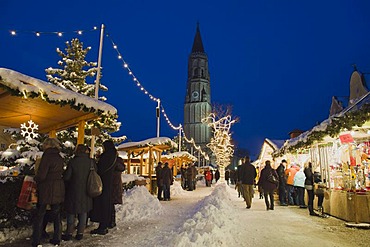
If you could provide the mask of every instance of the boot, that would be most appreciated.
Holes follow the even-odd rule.
[[[318,214],[314,212],[313,207],[312,205],[308,205],[309,213],[311,216],[317,216]]]
[[[319,206],[318,209],[318,213],[319,215],[323,215],[324,213],[323,207],[321,206]]]

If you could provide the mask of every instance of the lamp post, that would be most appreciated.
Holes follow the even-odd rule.
[[[157,104],[158,102],[156,109],[157,127],[157,139],[160,135],[160,99],[157,99]]]
[[[101,26],[100,41],[98,57],[98,67],[96,79],[95,88],[95,99],[98,99],[98,94],[100,81],[101,69],[102,51],[103,46],[104,28],[105,27],[103,23]],[[91,150],[90,157],[93,158],[95,151],[95,136],[92,132],[91,141]],[[92,128],[94,128],[93,126]]]

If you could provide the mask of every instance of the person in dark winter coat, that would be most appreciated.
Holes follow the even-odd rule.
[[[168,163],[166,162],[164,166],[162,171],[163,181],[164,200],[165,201],[169,201],[170,199],[170,185],[173,184],[173,178],[171,169],[168,167]]]
[[[306,177],[305,182],[305,187],[307,191],[308,195],[308,204],[309,214],[312,216],[317,216],[317,215],[314,211],[313,207],[314,195],[314,178],[312,170],[312,164],[310,161],[306,167],[305,166],[304,173]]]
[[[83,144],[79,144],[76,149],[75,156],[70,161],[64,174],[64,178],[66,186],[66,193],[64,207],[67,214],[67,227],[66,234],[62,236],[63,240],[67,241],[72,239],[72,235],[75,229],[75,215],[78,215],[78,222],[76,239],[81,241],[86,226],[87,216],[88,212],[92,209],[92,198],[87,195],[87,182],[91,167],[96,168],[95,161],[89,157],[89,150],[87,146]]]
[[[65,192],[65,187],[63,179],[64,165],[64,161],[60,154],[60,142],[55,138],[47,138],[43,144],[43,148],[44,152],[41,159],[36,176],[34,178],[37,184],[38,198],[37,209],[33,226],[32,246],[37,246],[40,244],[41,234],[43,226],[43,221],[47,206],[50,205],[51,211],[51,215],[54,225],[54,232],[53,237],[49,242],[53,244],[60,244],[61,236],[61,221],[60,214],[61,204],[64,200]]]
[[[277,179],[275,180],[278,181],[278,176],[276,172],[271,166],[271,163],[268,159],[265,163],[265,167],[262,169],[258,183],[258,185],[262,187],[264,192],[265,203],[267,211],[268,210],[274,210],[274,190],[277,188],[278,184],[270,182],[269,180],[269,176],[273,176]]]
[[[103,143],[104,150],[99,159],[97,167],[97,172],[101,178],[103,186],[103,190],[101,195],[93,199],[93,209],[91,212],[91,221],[99,223],[99,228],[95,229],[89,233],[94,234],[104,235],[108,233],[108,227],[111,220],[113,200],[112,198],[113,178],[114,167],[115,167],[117,156],[117,152],[113,142],[110,140],[108,140]]]
[[[313,175],[314,179],[314,184],[315,188],[314,193],[318,198],[318,212],[320,212],[316,215],[324,216],[325,215],[323,205],[324,197],[326,188],[327,188],[325,183],[322,180],[321,173],[315,171]]]
[[[287,163],[285,159],[283,159],[280,164],[278,168],[276,170],[277,173],[279,178],[279,184],[278,188],[280,205],[282,206],[286,206],[288,205],[287,200],[287,196],[286,185],[287,177],[285,173],[285,168],[286,170]]]
[[[192,180],[193,188],[195,191],[197,182],[196,176],[197,178],[198,171],[194,163],[193,162],[190,166],[192,170]]]
[[[251,205],[254,192],[254,187],[255,179],[257,175],[256,168],[250,163],[250,159],[248,156],[244,158],[244,163],[238,167],[238,182],[240,182],[241,183],[242,193],[243,196],[247,206],[247,209],[251,208]]]
[[[163,169],[164,166],[162,162],[158,162],[158,164],[156,168],[156,173],[157,189],[158,189],[157,196],[158,200],[163,200],[163,177],[162,173]]]
[[[225,179],[227,183],[228,186],[229,184],[230,174],[230,170],[226,170],[225,173]]]
[[[115,166],[113,172],[113,182],[112,195],[112,199],[113,205],[112,203],[111,219],[109,223],[108,228],[114,228],[116,225],[116,214],[115,205],[117,204],[121,204],[123,203],[122,199],[123,191],[122,177],[122,173],[125,169],[125,165],[123,160],[121,157],[117,157]]]
[[[196,169],[195,171],[194,166],[193,164],[189,164],[189,165],[186,172],[188,187],[188,191],[193,191],[194,189],[194,185],[195,175]]]
[[[215,176],[216,184],[220,178],[220,173],[218,169],[215,171]]]

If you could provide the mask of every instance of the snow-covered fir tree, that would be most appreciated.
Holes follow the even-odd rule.
[[[95,85],[93,80],[98,70],[96,62],[89,62],[85,60],[87,54],[91,49],[91,47],[84,48],[83,43],[79,41],[80,40],[76,38],[71,40],[71,42],[67,41],[66,44],[65,53],[57,47],[56,51],[61,58],[58,62],[59,68],[49,68],[45,70],[47,74],[46,76],[49,82],[64,88],[92,97],[94,97],[95,91]],[[107,89],[104,85],[100,84],[100,89],[107,90]],[[92,78],[92,83],[88,83],[88,78]],[[100,100],[105,100],[104,98]]]
[[[47,74],[46,76],[49,82],[59,86],[91,97],[95,97],[95,86],[94,79],[98,69],[96,62],[88,62],[85,60],[88,53],[91,49],[91,47],[84,48],[83,43],[76,38],[68,42],[67,40],[66,44],[65,53],[58,48],[56,50],[58,54],[61,58],[58,62],[59,68],[49,68],[45,70]],[[100,134],[97,138],[97,145],[100,145],[105,139],[112,139],[118,143],[126,139],[125,136],[112,138],[109,134],[119,130],[121,123],[117,121],[116,116],[110,115],[109,116],[100,118],[86,125],[86,129],[89,130],[93,127],[100,130]],[[76,140],[75,135],[75,128],[72,128],[58,133],[58,138],[63,142],[67,141],[71,143],[71,147],[75,145]],[[100,83],[98,89],[106,91],[109,89]],[[87,145],[90,142],[91,136],[87,135],[86,139]],[[106,97],[99,97],[100,100],[105,101]],[[92,79],[92,83],[88,83],[88,79]]]

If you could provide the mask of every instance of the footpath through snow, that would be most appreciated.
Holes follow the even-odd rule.
[[[113,229],[105,236],[92,236],[87,232],[97,226],[91,225],[86,230],[83,240],[79,241],[75,240],[66,242],[62,241],[61,246],[92,246],[96,247],[103,246],[115,247],[122,246],[138,247],[153,246],[177,246],[181,247],[204,246],[226,246],[230,247],[251,246],[293,246],[328,247],[336,246],[340,247],[353,246],[369,246],[370,237],[367,231],[345,227],[343,222],[332,217],[327,219],[309,216],[307,209],[301,209],[294,207],[284,207],[276,206],[274,211],[266,211],[263,200],[254,198],[251,210],[246,208],[242,199],[238,197],[236,191],[225,184],[221,184],[211,187],[206,187],[201,183],[195,191],[183,191],[179,183],[175,182],[171,189],[171,201],[158,201],[155,196],[150,195],[145,187],[137,187],[125,193],[123,205],[117,206],[117,227]],[[28,236],[18,240],[8,240],[0,244],[0,246],[30,246],[31,242]],[[46,243],[42,246],[53,246]],[[50,225],[49,231],[53,232]]]

